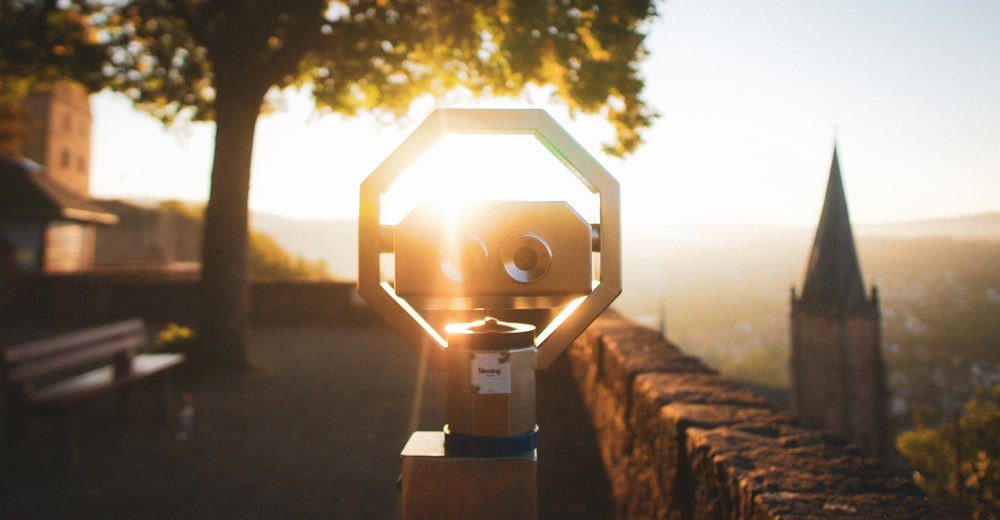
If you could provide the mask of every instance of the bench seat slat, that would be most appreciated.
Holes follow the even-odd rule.
[[[132,335],[120,338],[103,343],[96,343],[87,347],[53,357],[26,362],[9,368],[7,376],[9,383],[16,384],[67,369],[103,359],[109,359],[119,352],[130,351],[134,352],[146,342],[145,336]]]
[[[160,353],[138,353],[148,348],[149,340],[144,321],[140,319],[132,319],[0,349],[0,366],[3,384],[10,406],[4,407],[5,416],[9,412],[11,430],[26,432],[27,421],[35,412],[59,413],[66,428],[65,446],[67,457],[73,466],[79,463],[76,434],[77,414],[68,414],[71,408],[107,394],[120,391],[120,405],[124,405],[128,397],[124,390],[132,384],[148,378],[159,376],[164,396],[165,417],[169,417],[171,409],[169,370],[185,362],[184,354]]]
[[[133,359],[131,372],[122,377],[114,378],[113,367],[109,366],[102,367],[36,390],[28,397],[28,401],[37,407],[55,407],[70,406],[101,394],[113,391],[142,379],[167,370],[184,362],[185,358],[183,354],[141,354]]]
[[[3,359],[8,365],[13,365],[31,360],[40,357],[46,357],[64,350],[75,349],[84,344],[93,343],[119,336],[137,335],[146,336],[145,325],[142,319],[130,319],[75,332],[38,340],[10,347],[3,350]]]

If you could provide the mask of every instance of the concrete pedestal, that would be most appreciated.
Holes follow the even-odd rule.
[[[437,520],[537,519],[537,457],[535,451],[519,456],[483,458],[447,456],[444,449],[444,432],[417,431],[412,434],[401,454],[402,520],[432,519]]]

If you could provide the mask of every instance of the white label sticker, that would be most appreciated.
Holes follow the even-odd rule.
[[[511,394],[510,354],[506,352],[498,353],[490,353],[474,354],[471,363],[471,370],[472,392],[476,394]]]

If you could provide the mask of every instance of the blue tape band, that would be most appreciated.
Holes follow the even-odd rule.
[[[529,432],[512,436],[502,437],[490,437],[472,436],[451,432],[447,424],[444,429],[445,433],[445,455],[450,456],[487,458],[517,456],[534,451],[537,447],[538,437],[538,426]]]

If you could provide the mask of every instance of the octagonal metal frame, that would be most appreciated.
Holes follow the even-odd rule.
[[[407,300],[396,295],[391,285],[381,279],[381,254],[393,251],[391,236],[384,232],[381,222],[381,196],[387,192],[395,179],[448,134],[496,135],[501,134],[532,135],[585,186],[600,198],[599,217],[600,221],[594,249],[600,252],[599,281],[590,294],[565,307],[537,336],[538,369],[547,368],[622,292],[620,192],[618,181],[542,109],[437,109],[370,173],[360,185],[358,292],[371,308],[407,341],[434,370],[446,370],[446,341]]]

